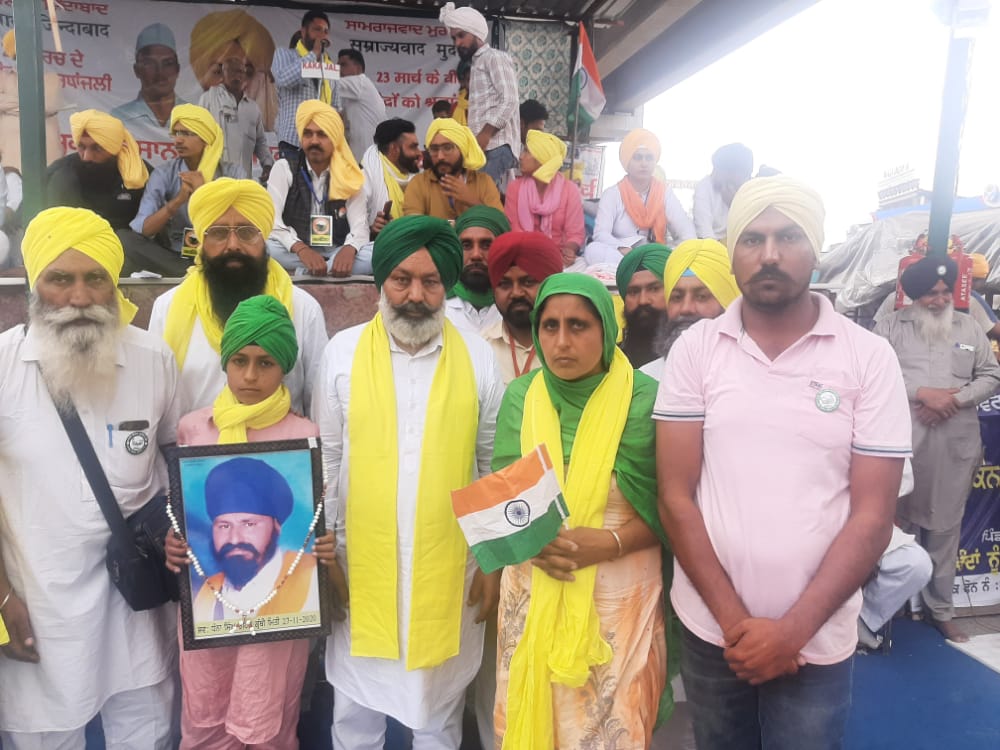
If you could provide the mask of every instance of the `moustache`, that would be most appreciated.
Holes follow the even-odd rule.
[[[261,552],[248,543],[241,543],[233,544],[227,543],[220,549],[218,553],[220,557],[227,557],[232,551],[241,550],[248,552],[255,557],[259,557]]]
[[[766,266],[751,277],[750,282],[777,281],[791,281],[791,278],[785,273],[775,267]]]
[[[424,303],[418,302],[407,302],[393,307],[398,314],[410,317],[430,317],[437,311]]]

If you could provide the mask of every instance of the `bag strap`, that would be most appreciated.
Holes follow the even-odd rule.
[[[136,541],[126,522],[91,442],[74,405],[69,403],[69,414],[58,408],[57,411],[97,502],[108,524],[115,542],[123,547]]]

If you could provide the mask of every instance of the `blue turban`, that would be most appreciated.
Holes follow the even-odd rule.
[[[220,515],[231,513],[248,513],[273,517],[281,524],[291,515],[294,502],[292,491],[288,483],[279,472],[263,460],[245,457],[236,457],[219,464],[210,471],[205,482],[206,509],[209,517],[213,520]]]

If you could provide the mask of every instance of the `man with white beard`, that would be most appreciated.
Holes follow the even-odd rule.
[[[12,637],[0,662],[0,739],[5,750],[68,750],[84,747],[84,725],[100,713],[108,747],[165,749],[173,746],[171,722],[176,664],[176,610],[172,605],[135,613],[115,589],[104,563],[111,533],[58,415],[74,405],[125,517],[167,488],[166,467],[158,446],[174,442],[178,416],[173,405],[177,374],[172,354],[160,339],[129,324],[137,309],[116,287],[124,259],[122,245],[107,221],[87,209],[61,207],[43,211],[28,226],[21,246],[30,289],[29,326],[18,325],[0,335],[0,609]]]
[[[929,256],[906,269],[900,279],[903,289],[915,303],[882,320],[873,331],[889,340],[899,359],[909,399],[912,419],[914,490],[899,501],[897,517],[903,530],[914,535],[932,559],[933,576],[921,594],[929,622],[948,639],[961,643],[969,638],[953,620],[952,588],[963,514],[975,467],[980,463],[982,447],[976,406],[1000,388],[1000,370],[985,334],[969,315],[954,312],[952,291],[957,277],[957,264],[949,257]]]
[[[328,484],[326,518],[338,541],[337,560],[345,564],[350,595],[347,620],[335,623],[326,650],[326,673],[334,688],[333,747],[337,750],[374,750],[383,746],[388,715],[414,731],[413,748],[458,749],[462,734],[461,719],[466,687],[476,675],[482,661],[484,622],[495,615],[499,592],[499,572],[487,576],[480,571],[455,520],[449,492],[489,472],[495,425],[503,388],[490,346],[474,332],[460,331],[444,317],[445,293],[457,282],[463,263],[462,247],[448,221],[428,216],[404,216],[389,222],[376,238],[372,260],[375,282],[380,291],[379,312],[371,322],[339,332],[327,345],[313,397],[313,416],[320,428]]]

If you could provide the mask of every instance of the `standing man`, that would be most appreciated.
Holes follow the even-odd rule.
[[[732,143],[719,148],[712,156],[713,172],[698,182],[695,188],[693,206],[693,217],[697,237],[713,239],[725,242],[727,221],[731,203],[736,192],[752,176],[753,160],[752,151],[741,143]]]
[[[56,750],[85,747],[84,726],[99,713],[109,747],[167,750],[174,747],[171,727],[176,665],[176,609],[172,604],[144,612],[134,612],[114,587],[105,565],[110,532],[58,414],[74,405],[125,517],[167,489],[166,466],[158,447],[174,442],[178,415],[174,402],[176,370],[170,351],[156,337],[129,324],[137,309],[116,288],[125,254],[109,223],[92,212],[81,208],[54,208],[41,212],[27,227],[22,246],[30,293],[29,326],[18,325],[0,335],[0,529],[2,614],[11,638],[0,659],[0,740],[6,750]]]
[[[326,14],[319,10],[310,10],[304,14],[299,32],[300,38],[292,48],[276,48],[273,58],[271,72],[277,88],[278,102],[278,114],[276,130],[280,158],[293,159],[299,151],[300,143],[295,124],[297,110],[300,104],[309,99],[318,99],[327,104],[332,104],[332,90],[329,82],[323,78],[303,78],[302,73],[302,61],[314,63],[320,60],[332,62],[324,52],[329,45],[329,20]]]
[[[624,256],[616,271],[616,281],[618,292],[622,299],[625,325],[620,346],[634,368],[638,368],[655,359],[657,355],[653,346],[656,335],[667,319],[663,280],[664,268],[671,251],[664,245],[652,243],[636,248]]]
[[[499,236],[491,246],[487,261],[490,283],[493,289],[496,308],[502,319],[483,330],[482,335],[492,347],[505,386],[518,376],[542,367],[536,352],[531,331],[531,315],[540,284],[548,277],[563,270],[561,251],[549,236],[539,232],[508,232]]]
[[[510,230],[510,224],[503,212],[489,206],[474,206],[464,212],[454,224],[463,251],[463,264],[459,280],[449,292],[446,304],[446,316],[459,329],[481,334],[500,320],[500,315],[495,305],[487,263],[490,249],[495,239]]]
[[[144,28],[136,39],[134,73],[141,86],[136,99],[113,109],[111,115],[121,120],[132,135],[141,141],[165,142],[170,140],[169,123],[174,107],[187,103],[174,92],[180,68],[173,31],[163,23],[154,23]]]
[[[375,238],[388,221],[403,216],[404,195],[405,190],[411,180],[421,170],[422,153],[413,122],[400,118],[393,118],[379,123],[374,132],[374,143],[367,148],[362,159],[364,179],[363,192],[371,238]],[[390,202],[388,214],[384,210]]]
[[[431,168],[418,175],[409,182],[404,195],[404,215],[426,215],[453,220],[471,206],[488,205],[502,212],[503,207],[496,184],[485,172],[479,171],[485,163],[485,156],[470,129],[449,118],[437,118],[432,120],[425,137],[426,146],[431,158]]]
[[[370,239],[363,191],[364,177],[347,144],[342,119],[332,107],[314,99],[301,103],[296,114],[296,128],[302,147],[294,157],[280,159],[273,169],[267,188],[274,204],[276,219],[269,241],[270,255],[288,271],[323,276],[330,274],[341,277],[371,273],[370,254],[360,257],[359,252]]]
[[[365,74],[365,62],[362,53],[352,48],[347,48],[338,51],[338,61],[340,77],[336,82],[334,95],[343,113],[347,128],[348,142],[356,161],[360,163],[367,148],[371,145],[377,125],[386,119],[386,110],[383,98],[373,83]]]
[[[683,627],[681,667],[699,750],[743,748],[841,748],[850,701],[852,667],[862,586],[888,544],[904,457],[911,453],[905,388],[896,358],[886,343],[836,313],[825,297],[809,293],[809,283],[822,243],[824,209],[818,193],[789,177],[776,177],[748,182],[733,198],[727,233],[734,274],[743,296],[716,319],[701,322],[676,341],[668,356],[655,408],[660,512],[676,558],[671,600]]]
[[[195,233],[200,241],[200,260],[182,283],[157,298],[152,309],[149,330],[165,339],[175,355],[179,372],[178,410],[185,414],[212,404],[226,384],[225,372],[219,367],[221,338],[225,323],[241,301],[260,294],[272,295],[284,305],[294,323],[298,345],[298,359],[283,380],[290,391],[292,410],[299,414],[307,414],[313,380],[327,337],[323,313],[315,298],[293,285],[286,271],[275,261],[267,256],[264,238],[274,223],[274,205],[264,188],[251,180],[219,179],[201,188],[190,201]]]
[[[241,165],[246,176],[250,177],[253,172],[253,156],[257,157],[262,169],[261,182],[266,183],[274,160],[266,139],[262,114],[257,104],[245,94],[248,61],[245,55],[234,53],[221,61],[222,81],[206,90],[198,101],[200,105],[209,111],[220,127],[224,135],[223,161]],[[234,45],[234,50],[239,51],[238,45]]]
[[[472,64],[469,90],[468,125],[486,156],[486,162],[483,171],[490,176],[499,188],[504,185],[509,171],[517,165],[521,142],[519,112],[519,97],[517,73],[512,59],[508,54],[494,49],[486,42],[489,32],[486,20],[480,12],[471,7],[456,8],[453,2],[447,2],[440,12],[440,20],[447,28],[460,58]]]
[[[449,492],[488,472],[502,387],[489,346],[475,334],[457,331],[444,317],[445,292],[457,281],[462,262],[460,246],[451,227],[441,219],[412,216],[392,221],[377,237],[373,259],[375,281],[382,294],[374,321],[339,332],[327,347],[314,398],[314,416],[320,428],[329,485],[327,519],[338,541],[337,559],[345,562],[350,591],[347,620],[335,624],[327,646],[326,672],[334,687],[333,747],[337,750],[372,750],[383,748],[387,715],[414,730],[414,747],[458,750],[465,691],[482,662],[483,622],[496,611],[499,576],[481,574],[455,521]]]
[[[957,264],[950,257],[930,255],[905,269],[900,280],[904,290],[914,303],[894,313],[877,325],[873,331],[887,339],[896,353],[902,368],[912,419],[914,491],[900,500],[897,513],[903,531],[914,534],[931,557],[934,574],[921,595],[930,621],[949,641],[964,642],[969,638],[954,621],[952,590],[963,514],[974,471],[980,463],[982,451],[977,406],[1000,389],[1000,369],[986,336],[970,315],[955,314],[951,296],[957,276]]]

